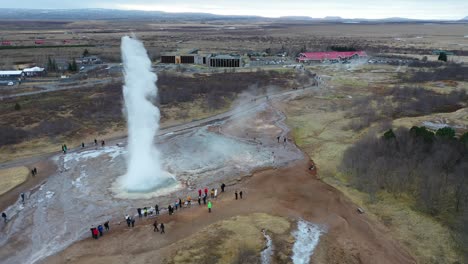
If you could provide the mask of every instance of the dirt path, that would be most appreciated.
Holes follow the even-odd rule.
[[[161,259],[171,256],[172,252],[167,247],[176,242],[198,232],[210,224],[238,215],[243,215],[255,212],[262,212],[294,219],[301,218],[327,226],[328,230],[326,236],[327,245],[323,252],[328,263],[415,263],[414,259],[400,246],[394,241],[389,239],[383,226],[370,220],[364,215],[358,214],[356,210],[357,206],[353,204],[337,190],[323,183],[310,174],[308,168],[309,162],[304,160],[293,164],[285,168],[256,173],[251,178],[246,178],[239,184],[228,186],[227,192],[221,195],[213,204],[213,213],[209,214],[204,206],[195,205],[190,209],[179,210],[174,216],[165,215],[158,217],[158,221],[166,224],[166,234],[162,235],[153,232],[151,224],[153,219],[137,220],[135,229],[129,229],[124,224],[111,226],[112,231],[96,241],[90,238],[78,242],[58,254],[45,259],[42,263],[108,263],[146,263],[149,259],[154,263],[160,263]],[[235,201],[233,193],[235,189],[244,190],[244,199]]]

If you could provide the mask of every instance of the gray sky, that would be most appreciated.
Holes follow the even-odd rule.
[[[57,8],[61,9],[74,8],[101,8],[147,10],[156,10],[170,12],[201,12],[228,15],[256,15],[268,17],[291,16],[308,16],[318,18],[328,16],[340,16],[344,18],[376,18],[401,17],[423,19],[460,19],[468,15],[468,0],[361,0],[357,1],[345,0],[228,0],[58,0],[20,0],[16,1],[2,0],[1,7],[6,8]]]

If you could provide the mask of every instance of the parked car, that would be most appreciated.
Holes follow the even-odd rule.
[[[6,84],[9,86],[13,86],[14,84],[15,83],[11,81]]]

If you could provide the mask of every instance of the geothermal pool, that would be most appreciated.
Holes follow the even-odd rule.
[[[218,187],[222,181],[228,184],[237,180],[257,169],[282,166],[292,161],[304,158],[303,154],[291,143],[278,143],[276,138],[278,131],[282,134],[286,133],[282,115],[266,105],[262,105],[242,116],[237,116],[222,122],[166,134],[156,137],[156,143],[161,155],[161,163],[163,168],[175,176],[178,184],[146,193],[130,193],[115,187],[115,181],[126,172],[126,140],[111,142],[105,148],[93,147],[62,155],[55,156],[52,161],[58,164],[58,172],[49,177],[46,183],[26,194],[27,199],[24,206],[19,200],[5,211],[13,219],[4,229],[4,234],[0,239],[0,255],[5,263],[33,263],[65,248],[76,241],[89,236],[89,227],[111,220],[111,225],[123,220],[125,213],[136,214],[136,207],[153,206],[157,203],[163,208],[176,197],[184,197],[188,194],[194,196],[197,189],[205,186],[209,188]],[[258,113],[270,112],[267,117]]]

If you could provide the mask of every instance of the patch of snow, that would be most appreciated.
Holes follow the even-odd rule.
[[[271,237],[268,234],[267,235],[265,230],[262,230],[262,233],[266,240],[266,247],[261,253],[261,263],[264,264],[269,264],[271,260],[271,258],[273,254],[273,245]]]
[[[296,240],[293,246],[293,253],[292,260],[294,264],[306,264],[310,262],[310,259],[313,254],[315,248],[318,244],[320,237],[325,231],[317,225],[303,220],[299,220],[297,229],[292,234]]]
[[[430,129],[437,130],[445,127],[449,127],[461,129],[465,129],[467,127],[463,125],[451,125],[444,122],[439,121],[439,122],[424,121],[423,120],[422,125]]]
[[[74,180],[72,180],[72,185],[76,186],[74,187],[79,187],[83,186],[82,180],[87,177],[87,175],[85,171],[83,169],[80,173],[80,176]]]
[[[47,191],[45,197],[48,199],[50,199],[54,196],[55,192],[49,191]]]
[[[125,152],[125,149],[117,146],[109,146],[111,147],[106,147],[94,150],[89,150],[85,151],[66,154],[64,157],[64,168],[68,170],[69,168],[66,163],[70,163],[70,162],[83,160],[92,159],[99,157],[106,154],[110,156],[112,160]]]

